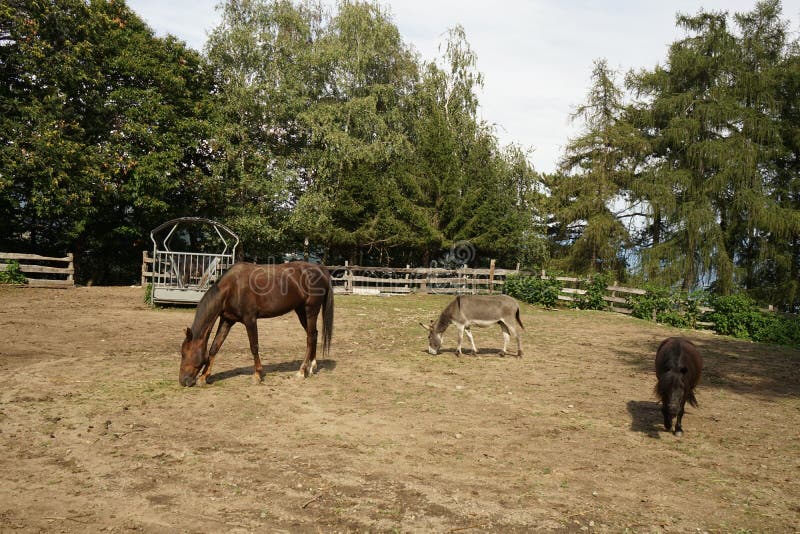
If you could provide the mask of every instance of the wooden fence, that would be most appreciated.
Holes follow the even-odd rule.
[[[446,294],[484,294],[501,293],[507,275],[520,273],[514,270],[496,268],[493,260],[489,268],[480,269],[476,268],[447,269],[443,268],[401,268],[354,266],[348,264],[328,267],[332,275],[335,293],[374,295],[407,294],[416,292]]]
[[[21,272],[26,275],[28,287],[70,288],[74,286],[74,273],[73,254],[69,253],[64,257],[49,257],[32,254],[24,254],[0,252],[0,270],[6,270],[9,261],[19,261]]]
[[[601,298],[608,303],[610,311],[627,314],[632,314],[632,309],[627,306],[630,298],[626,295],[644,295],[648,292],[642,289],[620,286],[616,282],[606,287],[607,294]],[[578,287],[588,280],[574,277],[555,277],[562,285],[558,299],[562,301],[571,302],[577,301],[582,295],[586,295],[587,291]],[[543,279],[549,278],[543,270],[539,276]]]

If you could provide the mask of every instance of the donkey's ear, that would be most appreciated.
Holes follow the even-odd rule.
[[[191,341],[192,339],[192,333],[191,328],[188,327],[185,329],[186,341]]]
[[[430,330],[430,327],[420,322],[419,325],[423,328],[428,331]]]

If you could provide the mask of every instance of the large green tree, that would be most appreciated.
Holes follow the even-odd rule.
[[[680,283],[684,290],[712,282],[717,292],[728,293],[736,286],[751,288],[760,285],[760,268],[775,260],[773,242],[784,246],[798,233],[798,214],[786,197],[775,197],[779,160],[786,169],[786,152],[781,139],[781,90],[786,49],[785,24],[779,19],[780,9],[777,0],[759,3],[752,12],[735,16],[739,32],[731,31],[728,14],[701,12],[694,16],[678,15],[677,22],[689,35],[671,45],[666,65],[630,77],[631,86],[642,99],[631,115],[652,148],[643,161],[634,189],[651,210],[648,226],[651,247],[644,254],[645,273],[651,278]]]
[[[160,39],[122,2],[67,0],[56,2],[14,0],[0,4],[0,65],[4,82],[0,88],[0,219],[3,225],[0,247],[54,253],[75,252],[81,277],[99,282],[127,282],[134,279],[147,231],[164,219],[199,203],[192,184],[202,180],[209,153],[203,144],[205,104],[209,86],[204,75],[200,55],[173,38]]]

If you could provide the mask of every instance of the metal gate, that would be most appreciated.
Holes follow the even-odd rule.
[[[239,243],[239,237],[224,225],[208,219],[193,217],[185,217],[165,222],[151,232],[151,239],[154,245],[153,258],[152,299],[154,303],[198,303],[209,287],[236,261],[236,250]]]

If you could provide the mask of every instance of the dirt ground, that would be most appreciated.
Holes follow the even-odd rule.
[[[366,297],[337,295],[333,351],[316,376],[296,379],[305,337],[294,315],[259,321],[261,352],[267,376],[255,385],[245,329],[237,324],[218,356],[212,385],[182,389],[177,380],[182,328],[192,323],[192,309],[151,309],[142,303],[142,288],[93,288],[66,290],[0,288],[0,368],[4,374],[0,397],[0,531],[38,532],[383,532],[571,531],[580,532],[797,532],[800,520],[800,352],[696,332],[683,332],[615,314],[523,307],[525,358],[499,357],[502,340],[499,327],[474,331],[480,355],[455,358],[453,331],[445,334],[443,355],[427,355],[425,333],[417,323],[432,320],[450,298],[443,296]],[[697,393],[700,409],[687,408],[682,438],[663,431],[654,392],[653,351],[664,337],[682,333],[693,339],[704,354],[707,369]]]

